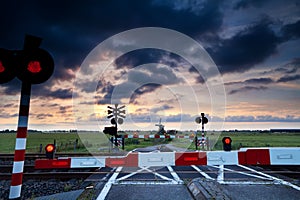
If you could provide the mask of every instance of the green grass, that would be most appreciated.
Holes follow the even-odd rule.
[[[40,144],[42,144],[43,148],[49,143],[53,143],[55,138],[57,146],[58,147],[57,152],[74,152],[74,143],[78,138],[78,145],[75,152],[97,152],[101,151],[108,152],[109,148],[109,144],[105,135],[94,132],[80,132],[79,134],[73,133],[28,133],[26,152],[36,153],[39,152]],[[235,150],[241,147],[300,147],[300,133],[277,133],[241,132],[224,132],[220,135],[215,133],[207,133],[210,142],[213,146],[210,148],[213,150],[222,150],[222,138],[229,135],[232,139],[232,149]],[[138,148],[162,144],[169,142],[175,146],[184,148],[195,149],[195,145],[188,140],[190,139],[174,139],[170,142],[163,139],[125,139],[125,150],[129,151]],[[16,134],[12,133],[0,133],[0,153],[14,153],[15,141]]]

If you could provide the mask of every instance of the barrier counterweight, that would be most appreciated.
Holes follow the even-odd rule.
[[[15,151],[13,167],[12,174],[11,184],[10,188],[9,199],[20,199],[21,193],[22,182],[24,165],[26,146],[28,119],[30,102],[31,84],[29,83],[23,82],[22,85],[20,102],[19,115],[17,133],[16,138]]]

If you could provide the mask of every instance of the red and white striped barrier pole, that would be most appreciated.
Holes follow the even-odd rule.
[[[30,102],[31,84],[23,81],[22,84],[20,103],[19,113],[18,126],[15,147],[15,151],[13,167],[12,174],[11,184],[10,188],[9,199],[20,199],[21,193],[22,182],[24,165],[26,146],[27,129],[28,123],[29,108]]]

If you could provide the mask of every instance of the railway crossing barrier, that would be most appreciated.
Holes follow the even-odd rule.
[[[92,157],[61,157],[57,159],[37,159],[35,162],[35,168],[38,169],[71,168],[114,167],[120,166],[131,167],[143,167],[166,166],[178,166],[201,165],[300,165],[300,148],[280,148],[275,147],[273,148],[242,148],[237,151],[232,151],[228,152],[224,151],[215,151],[177,152],[152,152],[148,153],[132,152],[129,153],[125,156],[114,156]]]

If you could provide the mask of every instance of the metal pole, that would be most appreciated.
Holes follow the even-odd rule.
[[[20,199],[23,175],[24,164],[26,147],[27,130],[28,124],[28,119],[30,103],[31,85],[31,84],[26,82],[22,82],[21,96],[20,98],[19,115],[17,133],[16,137],[15,150],[13,167],[12,174],[11,184],[10,188],[9,199]]]
[[[204,147],[205,138],[204,133],[204,124],[202,119],[202,133],[201,144],[202,150]]]

